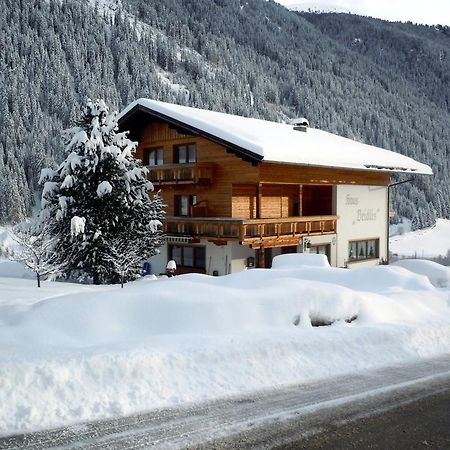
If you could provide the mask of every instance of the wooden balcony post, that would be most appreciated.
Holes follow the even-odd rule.
[[[247,235],[247,226],[248,225],[244,224],[240,227],[240,232],[239,237],[240,241],[243,241]]]
[[[260,218],[261,216],[261,211],[262,193],[262,184],[258,182],[257,187],[256,206],[256,218]]]

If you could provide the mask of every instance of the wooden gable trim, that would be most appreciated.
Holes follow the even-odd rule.
[[[227,152],[233,153],[244,161],[249,162],[255,165],[262,161],[263,157],[242,147],[241,147],[198,128],[191,126],[183,122],[144,106],[138,104],[119,119],[118,123],[120,128],[123,129],[128,121],[136,114],[140,112],[157,118],[166,122],[172,126],[186,134],[202,136],[212,141],[225,147]]]

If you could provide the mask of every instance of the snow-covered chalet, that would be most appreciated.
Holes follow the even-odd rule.
[[[387,257],[388,241],[388,193],[391,173],[432,174],[431,168],[408,157],[312,128],[302,119],[285,124],[243,117],[140,98],[131,104],[118,116],[121,130],[129,130],[131,138],[139,142],[136,155],[150,170],[149,176],[156,190],[160,190],[167,207],[166,231],[168,244],[151,262],[153,273],[164,272],[168,260],[176,260],[178,273],[194,272],[219,275],[240,271],[247,267],[270,267],[274,256],[285,253],[304,252],[326,254],[332,266],[347,267],[378,264]]]

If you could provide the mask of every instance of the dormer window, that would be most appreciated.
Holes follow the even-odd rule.
[[[184,145],[178,145],[174,147],[174,163],[184,164],[191,163],[196,163],[196,144],[186,144]]]

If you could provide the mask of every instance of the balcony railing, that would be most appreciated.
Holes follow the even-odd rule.
[[[188,236],[196,238],[204,238],[224,240],[236,240],[248,245],[270,243],[274,245],[283,243],[290,246],[303,236],[330,234],[336,233],[337,216],[324,216],[294,217],[271,219],[244,219],[222,218],[176,217],[166,217],[166,231],[169,235]]]
[[[213,177],[214,165],[211,163],[193,163],[191,164],[167,164],[160,166],[148,166],[149,170],[149,180],[153,183],[158,185],[167,184],[211,184]]]

